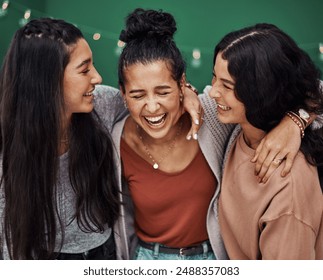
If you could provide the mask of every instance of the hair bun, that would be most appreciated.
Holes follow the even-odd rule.
[[[152,10],[146,10],[139,8],[127,16],[126,21],[126,29],[121,32],[120,39],[121,40],[127,43],[133,40],[145,38],[162,37],[168,37],[172,38],[177,29],[176,24],[174,17],[170,14],[165,12]]]

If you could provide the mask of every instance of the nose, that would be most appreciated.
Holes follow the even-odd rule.
[[[221,95],[218,89],[217,84],[217,83],[212,80],[212,87],[209,93],[209,96],[212,98],[219,98]]]
[[[146,110],[151,113],[155,113],[160,107],[160,105],[156,99],[152,97],[153,98],[149,98],[146,103]]]
[[[100,74],[98,72],[94,66],[93,73],[93,75],[91,81],[92,84],[101,84],[102,82],[102,78]]]

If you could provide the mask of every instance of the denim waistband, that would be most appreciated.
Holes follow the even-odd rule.
[[[200,244],[194,246],[179,248],[175,248],[169,247],[161,246],[160,245],[158,250],[160,253],[171,254],[177,254],[183,256],[189,256],[196,255],[209,252],[213,250],[212,249],[209,241],[208,240]],[[154,251],[155,249],[155,244],[153,243],[147,243],[139,239],[138,244],[144,248]]]

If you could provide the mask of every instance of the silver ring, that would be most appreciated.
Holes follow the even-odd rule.
[[[276,164],[278,165],[285,159],[283,158],[276,158],[272,161]]]

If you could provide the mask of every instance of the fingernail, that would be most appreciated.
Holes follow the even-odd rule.
[[[283,176],[281,177],[285,177],[286,173],[286,172],[283,171],[281,175]]]
[[[196,132],[193,136],[193,137],[196,141],[198,138],[198,136]]]
[[[191,140],[191,135],[189,135],[185,138],[188,140]]]
[[[197,119],[195,119],[195,124],[198,125],[199,125],[199,120]]]

